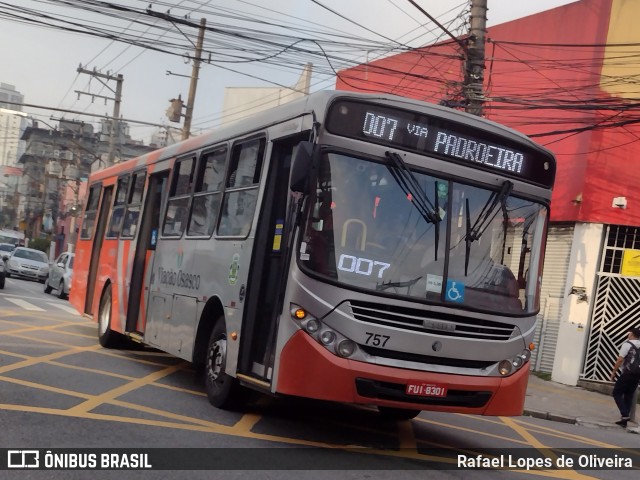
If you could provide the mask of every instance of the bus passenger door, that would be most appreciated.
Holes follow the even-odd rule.
[[[151,272],[148,267],[152,267],[155,248],[159,234],[160,213],[167,191],[169,169],[155,174],[150,174],[149,179],[148,191],[144,201],[143,212],[141,218],[131,274],[127,311],[126,332],[143,333],[145,329],[146,311],[147,304],[144,286],[145,278]]]
[[[104,188],[103,196],[98,215],[93,244],[91,251],[91,257],[88,275],[87,287],[85,301],[85,313],[92,314],[93,308],[93,302],[96,292],[94,292],[99,262],[110,208],[113,190],[113,186],[109,186]]]
[[[309,137],[308,133],[274,141],[265,189],[256,232],[250,271],[248,275],[247,296],[243,320],[242,343],[238,365],[240,373],[265,381],[271,381],[279,315],[281,311],[282,294],[286,286],[284,272],[287,267],[286,248],[287,241],[285,234],[289,227],[285,223],[289,193],[288,183],[291,159],[296,145]]]

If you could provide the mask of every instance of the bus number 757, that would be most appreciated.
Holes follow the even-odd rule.
[[[390,336],[386,335],[379,334],[375,334],[371,332],[364,332],[367,336],[365,342],[366,344],[378,347],[384,347],[390,338]]]

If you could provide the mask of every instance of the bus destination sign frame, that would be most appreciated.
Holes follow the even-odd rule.
[[[379,144],[437,157],[488,170],[547,187],[552,187],[555,175],[555,163],[552,156],[532,147],[500,136],[494,133],[472,127],[456,121],[434,117],[424,113],[350,99],[339,99],[331,105],[327,116],[326,129],[333,134]]]

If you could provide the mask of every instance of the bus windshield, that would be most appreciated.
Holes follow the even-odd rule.
[[[329,280],[360,289],[423,300],[434,304],[455,305],[474,310],[509,315],[530,315],[539,309],[538,284],[540,256],[547,211],[545,205],[511,195],[511,185],[489,189],[460,183],[444,177],[411,171],[411,189],[399,179],[396,165],[388,159],[376,161],[335,153],[326,153],[321,157],[317,178],[309,199],[303,237],[298,253],[302,268]],[[416,205],[418,197],[423,199],[423,208]],[[426,215],[424,205],[431,211]]]

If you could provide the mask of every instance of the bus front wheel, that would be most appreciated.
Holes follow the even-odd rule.
[[[406,409],[390,407],[382,406],[378,406],[378,410],[381,416],[386,419],[395,420],[410,420],[414,418],[420,414],[421,410]]]
[[[227,335],[224,320],[221,316],[216,322],[211,333],[207,349],[205,363],[205,386],[209,402],[217,408],[228,409],[234,406],[239,406],[241,388],[238,384],[236,379],[230,376],[226,372],[227,350]]]
[[[108,348],[116,347],[121,336],[118,332],[114,332],[110,327],[111,323],[112,293],[111,285],[108,285],[103,294],[100,303],[98,318],[98,336],[99,342],[103,347]]]

